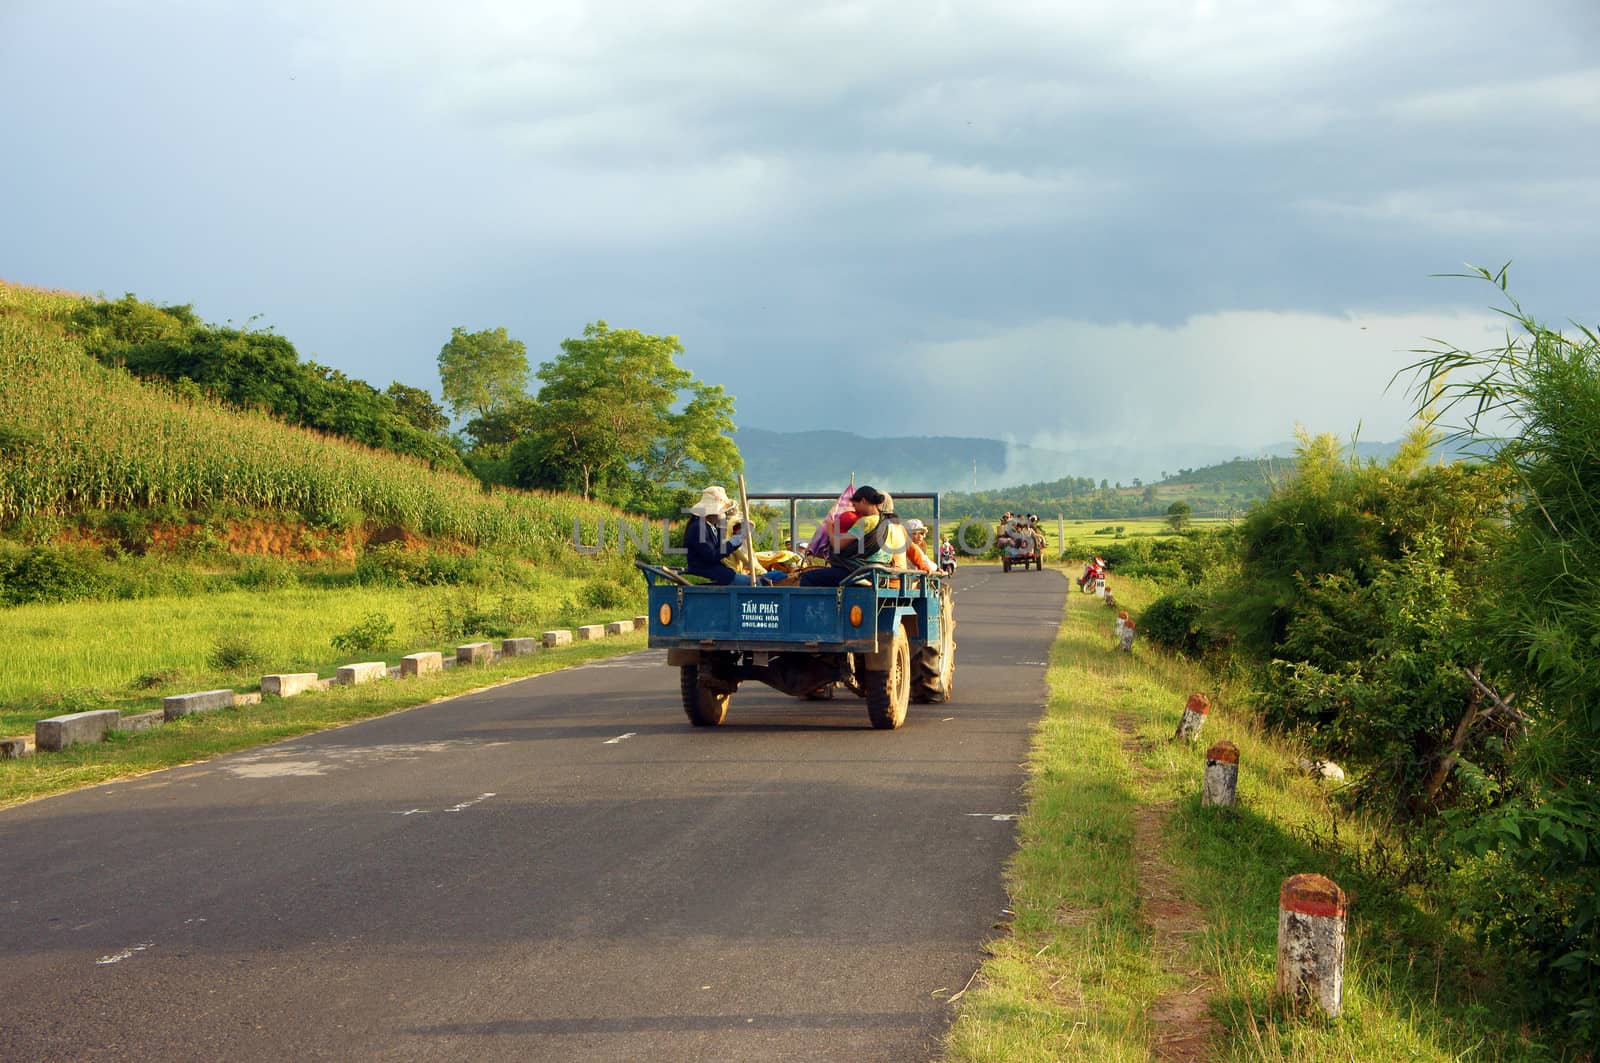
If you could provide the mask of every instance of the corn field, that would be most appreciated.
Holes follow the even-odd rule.
[[[233,509],[299,514],[311,523],[399,525],[417,534],[532,556],[549,554],[571,539],[575,519],[590,529],[602,518],[610,525],[621,511],[564,495],[499,490],[489,494],[473,479],[433,471],[421,462],[288,425],[259,413],[238,411],[101,365],[81,352],[61,327],[83,297],[0,284],[0,527],[33,515],[67,517],[93,510],[162,509],[186,511]]]

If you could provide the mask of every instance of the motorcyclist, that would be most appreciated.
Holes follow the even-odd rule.
[[[1098,556],[1088,563],[1083,573],[1077,580],[1078,587],[1085,592],[1092,591],[1096,582],[1105,578],[1106,562]]]

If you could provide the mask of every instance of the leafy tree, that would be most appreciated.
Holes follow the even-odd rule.
[[[643,471],[646,479],[655,484],[685,483],[691,478],[724,483],[733,480],[742,464],[738,449],[729,435],[733,430],[734,401],[721,386],[693,382],[689,388],[691,398],[679,413],[669,415],[664,421],[664,430],[651,445],[645,458]]]
[[[538,406],[536,399],[521,397],[512,400],[498,408],[468,421],[462,430],[463,434],[472,441],[473,451],[477,456],[497,460],[505,457],[517,441],[536,430]]]
[[[430,393],[425,390],[394,381],[384,393],[394,402],[398,412],[404,419],[421,430],[430,433],[442,433],[449,427],[449,420],[442,407],[435,403]]]
[[[1187,502],[1179,500],[1170,504],[1166,512],[1166,520],[1176,533],[1183,531],[1191,521],[1192,515],[1192,506]]]
[[[441,349],[438,360],[443,396],[457,417],[470,413],[481,417],[525,394],[529,372],[525,344],[509,336],[503,327],[469,333],[458,327],[453,330],[451,338]]]
[[[736,448],[726,437],[734,431],[732,399],[718,386],[702,384],[674,361],[684,348],[676,337],[651,335],[598,322],[586,326],[582,338],[564,340],[560,357],[541,365],[537,374],[542,383],[531,431],[512,447],[511,468],[519,486],[573,488],[587,497],[598,494],[618,503],[632,500],[648,506],[668,486],[708,476],[726,477],[740,467]],[[690,395],[682,410],[674,410],[685,391]]]

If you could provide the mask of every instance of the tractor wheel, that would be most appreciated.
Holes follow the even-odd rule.
[[[685,665],[680,667],[680,685],[684,710],[693,725],[699,727],[718,726],[724,722],[732,694],[717,694],[700,685],[698,665]]]
[[[896,628],[889,656],[889,667],[883,671],[863,671],[862,678],[869,718],[874,729],[896,729],[902,725],[906,717],[911,686],[911,666],[909,642],[903,628]]]
[[[954,654],[955,649],[953,600],[947,591],[942,597],[941,633],[938,643],[924,646],[917,653],[913,661],[912,700],[921,703],[946,703],[952,698],[955,665]]]

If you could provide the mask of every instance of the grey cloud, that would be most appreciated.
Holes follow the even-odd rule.
[[[1053,5],[500,3],[324,5],[296,0],[267,8],[156,4],[94,12],[35,7],[13,26],[0,87],[38,102],[14,118],[13,141],[32,165],[0,175],[10,215],[3,274],[35,282],[191,301],[214,319],[262,313],[307,352],[358,375],[434,383],[434,356],[452,326],[506,325],[541,358],[593,318],[684,336],[691,369],[730,387],[749,425],[994,435],[996,423],[1083,441],[1134,432],[1180,440],[1174,397],[1215,408],[1245,393],[1264,419],[1248,431],[1276,441],[1296,417],[1332,429],[1397,417],[1378,383],[1308,389],[1296,358],[1338,359],[1337,330],[1257,371],[1174,376],[1132,343],[1149,326],[1193,339],[1195,321],[1256,312],[1338,322],[1353,310],[1403,322],[1441,306],[1481,308],[1483,292],[1427,278],[1464,261],[1520,260],[1513,277],[1526,302],[1559,317],[1591,315],[1599,153],[1591,137],[1600,69],[1587,53],[1596,13],[1583,2],[1526,5],[1514,22],[1490,2]],[[964,342],[1000,358],[1044,359],[1047,387],[1021,389],[983,367],[935,368],[935,355]],[[862,426],[839,381],[899,387],[925,404],[888,400]],[[1088,378],[1102,394],[1090,407],[1073,393]],[[1094,334],[1090,350],[1054,341]],[[1506,60],[1537,53],[1536,70]],[[1196,341],[1188,357],[1219,356]]]

